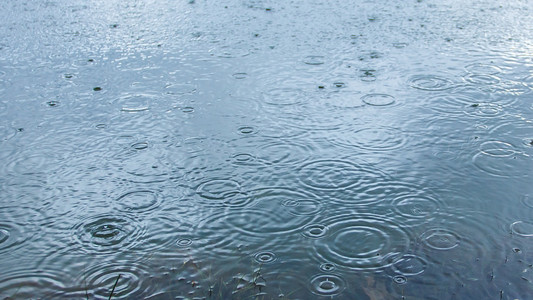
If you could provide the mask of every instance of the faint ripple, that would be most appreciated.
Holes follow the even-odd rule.
[[[61,293],[61,292],[66,290],[65,281],[69,275],[48,270],[46,271],[31,269],[33,270],[21,270],[13,271],[3,270],[2,274],[0,274],[0,294],[7,299],[52,299],[58,297]]]
[[[82,277],[77,279],[79,285],[87,287],[88,294],[94,298],[101,299],[113,298],[122,299],[139,298],[151,285],[142,281],[150,278],[149,272],[145,269],[143,264],[137,263],[128,263],[113,262],[97,265],[85,271]],[[112,297],[110,296],[111,288],[116,285]]]
[[[361,98],[362,102],[372,106],[387,106],[391,105],[395,103],[395,97],[392,96],[387,94],[367,94]]]
[[[16,224],[5,223],[3,220],[0,224],[0,253],[7,252],[12,252],[22,244],[27,241],[30,237],[25,229]]]
[[[411,87],[422,90],[431,91],[439,91],[448,89],[454,87],[454,82],[449,79],[440,76],[434,75],[416,75],[409,78],[408,82]]]
[[[426,260],[419,256],[410,254],[406,254],[397,260],[392,266],[392,268],[395,272],[404,276],[413,276],[421,274],[426,270],[428,264]]]
[[[368,270],[381,269],[391,265],[406,253],[411,240],[410,233],[406,231],[405,227],[381,216],[375,215],[351,215],[338,215],[322,222],[328,226],[329,230],[328,234],[323,238],[315,240],[316,256],[317,254],[321,261],[329,261],[341,266],[349,268],[353,270]]]
[[[199,197],[195,198],[201,203],[208,206],[218,206],[237,207],[248,206],[252,204],[254,199],[241,189],[241,187],[239,183],[233,180],[227,179],[212,179],[202,183],[197,187],[196,192]]]
[[[493,65],[486,64],[480,63],[473,63],[466,66],[465,65],[465,70],[470,73],[472,74],[483,75],[494,75],[502,72],[502,69],[497,66]]]
[[[292,141],[283,140],[279,139],[274,142],[268,143],[264,143],[259,147],[257,157],[263,162],[267,164],[285,164],[294,165],[299,164],[309,159],[310,156],[313,151],[312,147],[308,145],[295,143],[296,142]]]
[[[372,151],[385,151],[394,150],[403,147],[407,141],[407,137],[404,131],[398,128],[381,126],[382,127],[366,128],[355,131],[347,130],[343,130],[333,138],[331,138],[331,143],[346,147],[354,147]]]
[[[306,93],[302,90],[298,88],[276,88],[268,91],[263,94],[263,99],[265,103],[272,105],[277,105],[282,106],[289,105],[293,105],[301,103],[307,100]]]
[[[28,245],[32,246],[32,240],[42,237],[41,235],[37,235],[41,225],[50,221],[42,211],[34,208],[35,203],[32,203],[30,208],[19,204],[15,206],[0,206],[0,253],[14,253],[14,251],[24,245]]]
[[[494,85],[499,83],[500,82],[500,78],[496,76],[492,75],[473,74],[469,74],[463,77],[468,82],[478,85]]]
[[[362,178],[366,175],[363,167],[353,164],[347,161],[337,160],[317,160],[303,165],[298,171],[300,180],[306,185],[312,188],[321,189],[334,189],[344,188],[357,185],[361,182]]]
[[[181,95],[192,94],[196,92],[197,88],[196,86],[192,84],[182,83],[175,83],[173,84],[167,84],[165,87],[165,92],[166,94],[175,95]]]
[[[304,63],[308,65],[320,65],[324,64],[324,56],[312,55],[308,56],[306,56],[303,60]]]
[[[444,94],[427,99],[427,106],[432,110],[439,113],[443,113],[453,115],[461,115],[464,111],[464,107],[477,103],[476,99],[467,96],[454,94]]]
[[[483,143],[480,147],[479,152],[473,156],[473,164],[482,171],[494,176],[505,177],[518,177],[522,176],[529,177],[532,165],[530,157],[522,153],[513,145],[509,143],[501,141],[491,141]]]
[[[434,229],[430,229],[422,234],[421,239],[425,245],[433,249],[438,250],[449,250],[459,246],[460,241],[460,237],[455,232],[442,228],[438,228]]]
[[[323,275],[318,275],[312,278],[310,282],[310,287],[312,292],[317,295],[324,296],[334,296],[339,294],[343,292],[346,287],[345,281],[339,276],[331,274]]]
[[[439,211],[443,204],[435,198],[427,195],[416,193],[411,193],[398,196],[391,202],[396,212],[409,220],[417,220],[424,223],[434,218],[434,215]]]
[[[144,212],[153,210],[160,206],[162,200],[160,195],[155,192],[148,190],[140,190],[138,191],[133,191],[126,193],[122,195],[116,200],[122,209],[126,211],[133,212]]]
[[[503,115],[504,113],[503,107],[499,105],[495,104],[487,103],[475,103],[477,104],[469,105],[465,106],[464,111],[467,115],[474,116],[474,117],[491,118],[499,117]]]
[[[129,157],[119,160],[119,162],[115,163],[118,168],[122,169],[125,173],[129,174],[128,179],[133,182],[145,183],[162,182],[170,178],[171,170],[167,162],[159,156],[156,150],[144,151]]]
[[[135,246],[145,233],[146,230],[140,222],[132,217],[106,214],[107,215],[99,215],[90,217],[80,222],[72,229],[74,238],[82,247],[82,251],[92,254],[101,254],[116,253]]]
[[[17,134],[15,129],[0,125],[0,142],[3,141],[9,140],[10,139]],[[0,106],[0,114],[2,108]]]
[[[427,223],[424,228],[424,232],[420,234],[419,239],[422,245],[426,248],[425,252],[428,259],[444,268],[451,268],[452,270],[458,266],[448,265],[451,257],[458,265],[470,265],[473,270],[476,266],[471,265],[473,261],[496,261],[505,259],[506,251],[500,240],[503,236],[508,235],[505,229],[505,221],[499,219],[498,216],[485,214],[473,211],[465,211],[462,210],[438,214],[434,221]],[[460,276],[468,276],[468,274],[457,274]]]

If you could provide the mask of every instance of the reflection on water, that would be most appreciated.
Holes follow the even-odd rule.
[[[533,190],[530,183],[533,176],[533,71],[530,3],[522,1],[408,1],[400,2],[308,1],[282,2],[257,0],[209,1],[58,1],[41,2],[7,1],[0,5],[0,142],[0,298],[191,299],[525,299],[533,295]]]

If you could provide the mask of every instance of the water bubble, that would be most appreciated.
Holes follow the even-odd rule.
[[[465,80],[471,83],[481,85],[492,85],[496,84],[500,82],[500,78],[497,77],[493,75],[470,74],[469,74],[464,77]]]
[[[254,127],[250,126],[242,126],[238,128],[239,133],[245,135],[253,134],[256,133]]]
[[[47,105],[51,107],[55,107],[60,105],[60,102],[59,101],[55,101],[54,100],[46,102]]]
[[[311,225],[307,225],[303,228],[302,233],[305,237],[312,238],[319,238],[323,237],[327,234],[328,230],[328,227],[324,225],[320,224],[309,224]]]
[[[241,73],[234,73],[232,76],[236,79],[244,79],[248,77],[248,74],[243,72]]]
[[[394,283],[399,284],[403,284],[407,283],[407,278],[405,276],[401,275],[397,275],[393,277],[393,279]]]
[[[190,113],[194,112],[194,108],[189,106],[188,106],[181,108],[181,111],[185,113]]]
[[[422,258],[418,256],[414,255],[407,254],[398,259],[392,266],[393,270],[398,273],[405,276],[413,276],[418,275],[424,272],[427,267],[427,262]]]
[[[337,88],[343,88],[347,85],[345,83],[340,81],[337,81],[333,83],[333,86]]]
[[[328,272],[334,271],[336,268],[335,264],[331,263],[325,263],[321,264],[319,268],[320,268],[321,271]]]
[[[131,147],[132,149],[137,150],[143,150],[148,148],[149,146],[150,145],[146,142],[138,142],[131,145]]]
[[[318,275],[312,278],[310,282],[312,292],[317,295],[324,296],[334,296],[339,294],[343,292],[346,287],[345,281],[340,277],[336,275]]]
[[[261,251],[263,252],[259,252],[254,255],[254,260],[259,263],[264,264],[273,262],[277,259],[276,255],[272,252],[266,251]]]
[[[145,111],[149,109],[151,103],[155,101],[155,97],[153,95],[143,94],[137,94],[133,95],[127,95],[119,98],[115,101],[123,112],[132,112],[132,113]]]
[[[450,80],[444,77],[439,76],[435,75],[416,75],[409,78],[408,82],[411,87],[422,90],[431,91],[439,91],[448,89],[453,87],[454,83]]]
[[[360,182],[361,175],[365,171],[360,167],[347,161],[335,160],[317,160],[303,165],[299,170],[299,178],[304,184],[310,187],[320,189],[335,189],[344,188],[356,185]]]
[[[525,237],[533,237],[533,223],[522,221],[517,221],[513,223],[512,223],[510,227],[512,232],[517,235]]]
[[[393,96],[385,94],[367,94],[361,98],[362,101],[367,104],[373,106],[386,106],[391,105],[395,103],[395,99]]]
[[[306,56],[303,61],[304,61],[305,64],[310,65],[319,65],[324,64],[324,56],[310,55],[311,56]]]
[[[142,212],[152,210],[156,208],[161,204],[161,200],[157,193],[147,190],[141,190],[139,191],[135,191],[129,192],[120,196],[117,200],[119,204],[124,210],[129,211]]]
[[[494,75],[502,72],[502,69],[494,65],[490,65],[481,63],[474,63],[467,65],[465,68],[466,71],[472,74],[481,75]]]
[[[404,227],[380,216],[374,215],[350,215],[338,215],[322,222],[329,227],[329,233],[325,237],[315,240],[316,252],[321,261],[329,261],[341,266],[345,266],[354,270],[371,270],[384,268],[389,266],[405,253],[410,243],[410,236]]]
[[[460,238],[455,232],[440,228],[434,228],[436,229],[431,229],[423,233],[421,237],[422,241],[429,247],[436,250],[449,250],[454,248],[458,246],[460,242]]]
[[[82,245],[82,250],[91,253],[113,253],[117,251],[133,247],[143,235],[145,231],[143,227],[137,220],[130,217],[123,216],[103,215],[99,215],[85,219],[73,228],[74,233],[74,237],[78,243]]]

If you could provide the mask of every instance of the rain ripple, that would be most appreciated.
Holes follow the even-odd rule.
[[[416,75],[409,78],[408,82],[410,86],[416,89],[428,91],[440,91],[452,88],[454,85],[453,81],[447,78],[435,75]]]
[[[321,221],[329,227],[329,232],[325,237],[315,240],[315,252],[322,261],[329,261],[341,266],[356,270],[372,270],[385,268],[391,265],[406,253],[411,242],[411,233],[407,231],[403,225],[378,215],[356,215],[350,214],[337,216]]]
[[[119,252],[131,248],[136,245],[146,232],[144,225],[137,220],[129,216],[111,215],[105,214],[90,217],[85,219],[72,228],[74,238],[76,242],[82,246],[82,251],[92,254],[107,254]]]

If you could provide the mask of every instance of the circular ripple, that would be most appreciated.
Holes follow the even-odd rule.
[[[128,179],[133,182],[144,183],[163,182],[169,178],[171,171],[167,163],[159,156],[160,154],[155,151],[145,151],[136,152],[133,156],[117,161],[115,166],[132,176]]]
[[[394,263],[392,267],[395,272],[405,276],[413,276],[418,275],[424,272],[427,267],[427,262],[419,256],[407,254],[403,256]]]
[[[423,195],[404,195],[394,199],[392,203],[396,212],[405,217],[411,219],[429,219],[434,213],[438,212],[440,204],[437,200],[431,197]]]
[[[156,193],[152,191],[146,190],[142,190],[140,191],[135,191],[124,194],[117,199],[117,201],[121,207],[125,210],[135,212],[143,212],[155,209],[161,204],[161,197]]]
[[[431,91],[439,91],[448,89],[453,87],[454,83],[450,80],[446,78],[435,75],[417,75],[409,78],[408,82],[411,87],[422,90]]]
[[[276,255],[272,252],[266,251],[261,251],[263,252],[259,252],[254,255],[254,260],[259,263],[264,264],[273,262],[277,259]]]
[[[497,77],[493,75],[472,74],[469,74],[464,77],[465,80],[471,83],[479,85],[492,85],[496,84],[500,82],[500,78]]]
[[[165,92],[166,94],[175,95],[180,95],[191,94],[195,93],[197,89],[195,85],[191,84],[183,83],[184,84],[178,83],[174,83],[176,84],[167,84],[165,87]]]
[[[65,283],[61,280],[65,278],[65,274],[58,274],[54,272],[38,270],[23,270],[9,273],[4,269],[0,278],[0,293],[4,298],[2,299],[55,299],[59,298],[63,291],[66,291]]]
[[[505,148],[495,148],[482,150],[473,156],[473,164],[482,171],[490,175],[501,177],[527,177],[531,176],[530,171],[533,166],[530,157],[518,152],[513,149]]]
[[[151,275],[138,264],[131,264],[127,263],[123,264],[113,263],[105,263],[107,264],[98,265],[86,271],[82,278],[77,279],[80,283],[86,286],[88,293],[93,295],[94,298],[104,299],[111,298],[110,293],[112,288],[114,287],[112,298],[115,299],[123,299],[138,298],[138,295],[143,292],[143,280]]]
[[[474,63],[467,65],[465,68],[466,71],[472,74],[485,75],[494,75],[502,72],[501,68],[498,67],[494,65],[490,65],[481,63]]]
[[[405,134],[402,130],[391,127],[377,127],[373,128],[367,128],[356,131],[343,131],[332,140],[333,143],[350,148],[355,147],[372,151],[387,151],[397,149],[403,147],[407,141]]]
[[[300,89],[296,88],[276,88],[270,90],[263,94],[263,98],[265,103],[273,105],[282,105],[280,106],[289,105],[293,105],[301,103],[306,97],[305,92]]]
[[[25,242],[29,238],[22,233],[24,232],[23,228],[20,228],[14,224],[0,223],[0,253],[7,251],[12,251]]]
[[[176,243],[177,246],[181,248],[184,248],[189,246],[192,245],[193,241],[191,239],[187,238],[182,238],[184,239],[179,239]]]
[[[356,270],[371,270],[387,267],[394,263],[397,259],[403,255],[408,248],[410,243],[410,237],[403,227],[398,224],[393,223],[382,216],[372,215],[341,215],[325,221],[329,229],[329,233],[326,237],[315,240],[316,252],[321,261],[330,261],[338,265],[347,267]]]
[[[321,271],[328,272],[334,271],[336,268],[335,264],[331,263],[325,263],[321,264],[319,268],[320,268]]]
[[[433,249],[438,250],[449,250],[458,247],[460,243],[460,239],[459,235],[452,231],[445,229],[438,228],[434,228],[427,231],[422,234],[421,238],[424,244]]]
[[[145,230],[138,221],[132,218],[124,216],[102,215],[98,215],[84,220],[73,228],[75,240],[82,245],[82,250],[91,253],[114,253],[134,246],[143,235]]]
[[[290,141],[279,140],[272,143],[262,144],[258,150],[258,158],[262,160],[265,164],[285,164],[294,165],[302,162],[308,159],[313,150],[310,146],[301,144],[297,144]]]
[[[367,104],[373,106],[386,106],[391,105],[395,103],[395,97],[392,96],[387,94],[367,94],[361,98],[362,101]]]
[[[393,277],[393,279],[394,283],[399,284],[403,284],[407,283],[407,278],[405,276],[401,275],[397,275]]]
[[[227,179],[214,179],[203,183],[198,186],[196,190],[198,194],[202,197],[209,199],[223,199],[241,193],[241,188],[239,183],[235,181]]]
[[[324,296],[332,296],[340,294],[346,288],[346,284],[344,280],[340,277],[336,275],[330,274],[332,275],[318,275],[312,278],[310,282],[310,287],[312,292],[317,295]]]
[[[324,225],[320,224],[312,224],[305,226],[302,231],[302,233],[305,237],[312,238],[314,239],[323,237],[327,235],[328,231],[328,227]]]
[[[287,211],[295,215],[315,215],[319,213],[322,209],[322,203],[317,199],[309,199],[295,200],[292,199],[288,200],[282,201],[282,205],[286,207]]]
[[[249,126],[242,126],[238,128],[238,132],[243,135],[247,135],[254,134],[257,132],[254,128],[255,127]]]
[[[517,153],[517,152],[515,148],[512,144],[506,142],[500,141],[489,141],[482,143],[480,146],[480,150],[483,154],[494,157],[509,157]]]
[[[137,142],[139,143],[135,143],[131,145],[131,148],[135,150],[143,150],[148,148],[149,146],[150,145],[146,142]]]
[[[468,105],[464,108],[464,112],[468,115],[476,117],[491,118],[498,117],[502,115],[504,111],[502,106],[496,104],[486,103],[476,103],[474,104]]]
[[[306,56],[303,61],[304,61],[305,64],[310,65],[319,65],[324,64],[324,56],[310,55],[311,56]]]
[[[145,111],[149,109],[152,103],[156,102],[156,96],[149,94],[127,94],[115,100],[115,103],[119,106],[121,111],[126,112],[130,112],[132,113]]]
[[[361,176],[365,171],[361,167],[346,161],[336,160],[321,160],[317,161],[314,161],[304,165],[299,170],[299,178],[307,186],[318,189],[336,189],[348,187],[356,185],[360,182]]]
[[[521,221],[517,221],[517,222],[512,223],[510,227],[512,232],[517,235],[525,237],[533,237],[533,223]]]
[[[476,99],[466,96],[462,95],[450,94],[440,95],[430,98],[427,102],[427,106],[431,109],[439,113],[452,114],[458,115],[463,113],[465,106],[469,106],[473,104],[477,103]]]

